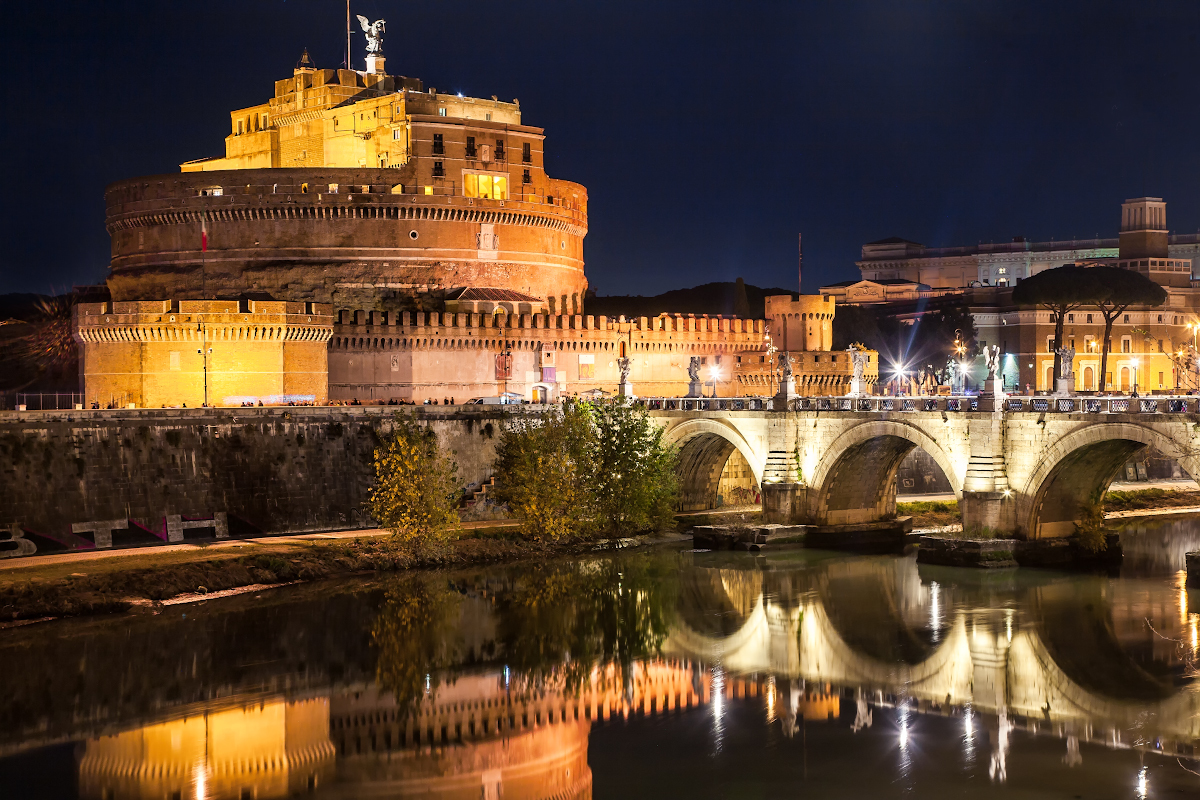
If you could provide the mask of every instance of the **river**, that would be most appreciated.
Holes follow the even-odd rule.
[[[304,585],[108,618],[59,621],[0,631],[0,798],[79,798],[480,798],[484,800],[659,797],[718,798],[850,797],[1119,798],[1200,797],[1200,684],[1195,679],[1200,643],[1200,593],[1183,588],[1183,552],[1200,548],[1200,521],[1189,519],[1126,527],[1124,564],[1116,575],[1014,569],[991,572],[918,565],[912,555],[870,556],[789,548],[757,554],[690,552],[679,545],[559,561]]]

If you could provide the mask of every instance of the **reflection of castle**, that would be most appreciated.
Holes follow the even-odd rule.
[[[293,702],[274,700],[241,707],[212,710],[86,742],[80,764],[80,796],[100,800],[119,800],[148,797],[234,799],[249,797],[265,800],[316,789],[332,772],[334,752],[328,738],[329,701],[321,699]]]
[[[696,707],[708,701],[709,677],[677,662],[659,661],[634,663],[626,676],[613,666],[595,670],[578,692],[546,687],[516,687],[503,672],[460,676],[433,691],[412,710],[399,708],[391,695],[372,687],[315,700],[292,702],[273,700],[229,709],[205,711],[86,742],[80,765],[81,795],[88,798],[278,798],[319,790],[320,797],[415,797],[472,800],[581,800],[591,797],[591,774],[586,753],[592,722],[639,713],[662,713]]]

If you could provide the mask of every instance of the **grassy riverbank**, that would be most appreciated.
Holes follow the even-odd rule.
[[[463,537],[435,548],[416,548],[395,542],[389,537],[352,538],[338,541],[266,542],[226,550],[202,548],[183,552],[157,553],[150,549],[112,559],[40,566],[32,561],[27,568],[5,574],[0,585],[0,625],[26,620],[119,612],[189,594],[203,595],[251,586],[271,585],[364,573],[488,564],[589,552],[599,547],[595,541],[555,544],[522,540],[506,530],[491,532],[467,531]]]
[[[1107,492],[1104,499],[1103,510],[1106,515],[1120,512],[1155,511],[1159,510],[1200,508],[1200,491],[1192,491],[1156,488],[1139,490]],[[897,504],[897,514],[904,516],[912,516],[914,528],[942,528],[962,524],[957,501],[918,501]]]

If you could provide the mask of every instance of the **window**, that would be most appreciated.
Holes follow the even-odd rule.
[[[434,187],[427,184],[424,188],[424,195],[434,195]]]
[[[243,120],[239,119],[237,123],[237,135],[241,135],[243,132]]]
[[[1130,337],[1123,337],[1121,343],[1121,353],[1131,353],[1131,341]]]
[[[438,116],[445,117],[447,116],[446,108],[444,107],[439,107],[438,112]]]
[[[531,171],[528,169],[524,169],[522,179],[522,184],[531,184]]]
[[[210,187],[201,190],[201,195],[214,197],[223,195],[223,187]]]
[[[1125,314],[1124,316],[1123,314],[1123,322],[1125,323],[1129,323],[1130,321],[1130,316],[1129,314]]]
[[[1158,386],[1160,389],[1164,388],[1164,373],[1159,371],[1158,376]]]
[[[464,173],[464,196],[503,200],[508,199],[507,184],[508,176],[471,173]]]
[[[1068,314],[1068,322],[1074,322],[1074,315],[1072,314]]]
[[[1046,352],[1050,353],[1054,353],[1054,338],[1050,336],[1047,340],[1047,347]]]
[[[403,194],[404,188],[402,184],[396,184],[391,187],[391,194]]]
[[[404,132],[402,128],[394,128],[393,131],[393,140],[402,140]]]
[[[444,177],[444,167],[442,161],[435,161],[433,165],[433,177]]]
[[[466,157],[472,159],[476,157],[477,152],[476,150],[475,137],[468,135],[466,145]]]
[[[1086,317],[1086,322],[1090,324],[1091,323],[1093,322],[1093,315],[1091,314],[1087,314]]]
[[[505,142],[501,139],[495,139],[495,160],[500,161],[505,160]]]
[[[527,142],[522,144],[522,159],[523,163],[531,163],[531,144]]]
[[[1007,268],[1005,267],[998,267],[996,271],[997,276],[998,275],[1003,275],[1007,274]]]
[[[443,134],[435,133],[433,136],[433,154],[438,155],[444,154],[444,139]]]
[[[492,113],[488,112],[486,113],[485,114],[485,121],[491,121],[492,117]]]
[[[1163,321],[1163,315],[1159,314],[1158,317],[1157,321],[1161,324]]]
[[[338,193],[339,189],[339,184],[333,183],[328,185],[328,192],[332,194]]]
[[[308,193],[309,189],[308,184],[306,183],[302,183],[301,186],[301,193]]]

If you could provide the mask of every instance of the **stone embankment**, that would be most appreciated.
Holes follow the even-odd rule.
[[[362,508],[373,479],[373,453],[381,437],[390,430],[395,413],[411,413],[428,421],[459,466],[458,479],[470,491],[489,477],[503,412],[465,407],[374,407],[301,407],[21,412],[0,413],[0,558],[41,552],[269,534],[373,528],[373,523]]]

